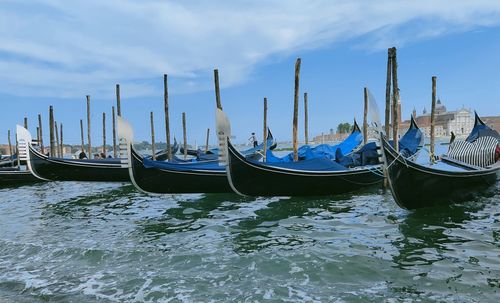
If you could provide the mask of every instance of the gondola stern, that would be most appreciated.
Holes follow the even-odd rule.
[[[131,165],[132,148],[133,136],[133,131],[132,127],[129,122],[125,119],[117,115],[117,133],[119,144],[119,153],[121,160],[121,168],[128,168],[130,171]]]
[[[31,143],[32,139],[31,133],[25,128],[23,126],[17,125],[16,126],[16,131],[17,141],[19,149],[19,159],[22,161],[28,161],[29,158],[28,145],[29,144]]]
[[[229,119],[222,109],[216,108],[216,126],[219,149],[218,159],[219,161],[219,165],[223,166],[227,166],[228,158],[228,142],[231,135],[231,127]]]
[[[361,133],[361,130],[355,118],[354,119],[353,129],[351,133],[351,134],[355,134],[353,133],[357,132]]]
[[[475,119],[474,123],[474,127],[481,125],[485,125],[485,124],[481,119],[478,114],[477,111],[474,111],[475,118],[473,119]]]
[[[139,183],[140,183],[136,177],[136,168],[140,169],[144,169],[143,158],[135,149],[132,144],[129,144],[129,150],[130,152],[128,158],[128,170],[130,179],[132,184],[138,191],[151,196],[160,196],[161,194],[148,191],[143,188]]]
[[[409,129],[419,129],[418,124],[417,124],[414,116],[412,115],[411,114],[410,125]]]
[[[230,141],[228,137],[227,140],[227,155],[226,174],[229,185],[234,192],[239,195],[244,197],[248,196],[238,190],[236,186],[234,185],[232,175],[232,166],[231,164],[236,161],[245,161],[243,156],[241,156],[234,146],[233,146]]]
[[[399,154],[390,143],[389,143],[384,134],[381,133],[380,137],[381,149],[383,162],[383,168],[386,179],[393,198],[395,202],[400,208],[408,210],[413,209],[409,205],[403,202],[401,198],[396,189],[396,184],[395,184],[390,171],[389,168],[397,162],[402,162],[401,157],[399,157]],[[399,174],[396,171],[395,175]]]
[[[26,167],[28,171],[37,178],[44,181],[51,181],[51,180],[43,177],[38,174],[34,168],[32,162],[33,160],[30,154],[32,151],[35,155],[39,155],[38,154],[31,144],[32,140],[31,133],[27,129],[20,125],[16,125],[16,130],[17,140],[19,151],[19,159],[26,162]]]

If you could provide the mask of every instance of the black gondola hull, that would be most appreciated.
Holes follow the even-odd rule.
[[[42,155],[29,146],[29,155],[30,167],[34,175],[45,180],[60,181],[87,181],[110,182],[130,182],[129,174],[127,169],[122,167],[119,160],[114,161],[104,160],[100,163],[97,161],[79,160],[52,158]]]
[[[383,181],[382,172],[380,166],[352,170],[327,172],[307,171],[298,171],[288,170],[248,161],[228,142],[228,178],[234,190],[239,194],[251,196],[309,196],[332,195],[344,193],[379,184]]]
[[[232,192],[227,179],[225,171],[185,171],[161,169],[152,167],[147,169],[143,164],[142,157],[132,148],[131,148],[130,162],[130,172],[132,181],[137,188],[145,192],[162,194],[173,193],[227,193]]]
[[[408,209],[414,209],[446,204],[468,200],[475,195],[479,194],[489,187],[496,183],[498,176],[499,168],[495,169],[462,171],[463,172],[444,171],[423,166],[411,161],[406,161],[402,160],[386,140],[382,140],[383,150],[386,163],[389,182],[393,196],[396,202],[400,207]]]
[[[29,184],[43,181],[34,176],[31,172],[27,171],[13,170],[0,170],[0,187],[4,187],[20,185]]]

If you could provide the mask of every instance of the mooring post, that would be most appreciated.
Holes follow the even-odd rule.
[[[216,104],[217,108],[222,110],[222,107],[220,98],[220,94],[219,79],[218,69],[214,69],[214,80],[215,88],[216,100]]]
[[[54,139],[55,141],[54,134],[54,123],[53,108],[51,105],[49,108],[49,129],[50,147],[50,156],[55,157],[55,144]]]
[[[36,142],[37,140],[37,144],[40,144],[40,129],[37,125],[36,129],[36,133],[37,137]]]
[[[209,148],[209,142],[210,128],[207,128],[206,139],[205,152],[208,152]]]
[[[91,141],[91,128],[90,109],[90,95],[86,95],[87,107],[87,127],[88,151],[88,159],[91,159],[92,152]]]
[[[385,133],[388,141],[390,137],[391,112],[391,85],[392,77],[391,79],[392,65],[392,59],[393,49],[388,47],[387,73],[386,84],[386,96],[385,117]]]
[[[367,144],[368,138],[368,123],[367,119],[368,111],[368,91],[367,87],[364,87],[364,104],[363,123],[363,140],[364,144]]]
[[[16,144],[16,148],[17,158],[16,156],[17,160],[17,166],[20,167],[20,158],[19,149],[18,140],[17,131],[15,136]]]
[[[64,158],[64,153],[63,136],[63,125],[64,124],[60,123],[60,154],[61,158]]]
[[[10,159],[13,160],[13,151],[11,141],[11,132],[12,131],[8,130],[8,143],[9,149]]]
[[[308,94],[306,91],[304,94],[304,125],[305,141],[306,146],[308,143]]]
[[[55,140],[55,155],[58,157],[60,157],[59,150],[60,152],[59,143],[59,135],[57,122],[54,119],[54,124]]]
[[[437,77],[433,75],[432,80],[432,96],[431,115],[430,136],[430,158],[431,162],[434,162],[435,158],[435,116],[436,96],[436,87]]]
[[[268,135],[267,128],[267,112],[268,106],[267,101],[267,97],[264,97],[264,101],[263,120],[263,162],[266,162],[267,148],[267,133]]]
[[[393,113],[392,111],[393,119],[393,137],[394,147],[397,152],[399,151],[398,137],[399,117],[399,113],[398,109],[400,104],[399,91],[397,75],[397,58],[396,49],[397,48],[393,47],[392,66],[392,74],[393,96]]]
[[[152,159],[155,160],[156,160],[156,156],[155,141],[154,123],[154,115],[152,110],[150,113],[150,121],[151,133],[152,155]]]
[[[83,125],[83,121],[84,120],[80,119],[80,124],[81,140],[81,152],[85,152],[84,149],[84,134]]]
[[[105,159],[107,155],[106,148],[106,116],[105,112],[102,113],[102,117],[103,133],[102,132],[103,141],[102,152],[104,156]]]
[[[113,140],[113,157],[116,158],[117,158],[117,153],[116,136],[116,121],[115,112],[115,108],[116,107],[112,106],[112,122]]]
[[[168,91],[167,74],[164,74],[164,102],[165,122],[166,132],[167,154],[167,158],[170,162],[172,159],[172,151],[170,141],[170,135],[169,118],[169,114],[168,95]]]
[[[297,134],[298,128],[298,114],[299,92],[299,83],[300,71],[301,59],[297,58],[295,66],[295,77],[294,96],[294,100],[293,123],[293,145],[294,161],[298,161],[298,138]]]
[[[120,85],[118,84],[116,84],[116,94],[117,110],[117,115],[120,116],[121,116],[121,106],[120,89]]]
[[[43,142],[42,124],[41,114],[38,114],[39,134],[39,139],[40,149],[42,154],[45,154]]]
[[[28,118],[26,117],[24,117],[24,128],[27,129],[28,129]]]
[[[183,137],[184,155],[184,159],[188,158],[187,157],[187,144],[186,127],[186,116],[184,111],[182,114],[182,119],[183,133]]]

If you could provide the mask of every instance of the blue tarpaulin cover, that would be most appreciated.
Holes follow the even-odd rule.
[[[335,160],[335,154],[337,149],[341,150],[343,154],[348,154],[360,144],[364,140],[362,135],[359,131],[355,131],[339,144],[331,146],[327,144],[323,144],[313,147],[306,145],[299,147],[298,152],[299,160],[307,160],[319,158],[325,158],[331,160]],[[266,156],[266,163],[276,163],[293,162],[293,153],[290,153],[283,157],[278,157],[274,155],[272,151],[267,151]]]
[[[225,171],[225,166],[219,166],[218,161],[197,162],[177,163],[173,163],[161,161],[155,161],[148,157],[144,157],[143,160],[143,164],[145,168],[156,168],[161,169],[182,171],[201,170],[216,170]]]

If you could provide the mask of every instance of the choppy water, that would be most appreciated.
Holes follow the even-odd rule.
[[[375,188],[353,194],[327,198],[244,199],[234,195],[172,195],[149,197],[136,192],[131,185],[88,183],[58,182],[0,190],[0,302],[207,302],[211,301],[360,302],[440,301],[453,302],[500,302],[500,184],[485,197],[460,205],[410,212],[397,208],[390,194]]]

